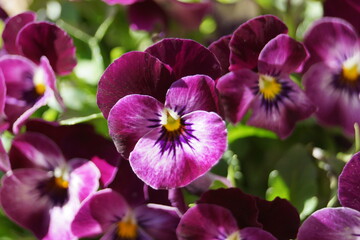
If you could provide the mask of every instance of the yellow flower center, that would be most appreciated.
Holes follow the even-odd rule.
[[[126,215],[122,220],[117,223],[118,225],[117,233],[120,238],[131,239],[136,239],[137,237],[137,224],[135,218],[130,214],[128,215]]]
[[[46,89],[45,80],[45,75],[44,71],[40,68],[38,68],[35,72],[33,79],[34,85],[35,90],[38,95],[43,95]]]
[[[69,186],[69,182],[61,177],[55,177],[55,182],[56,186],[60,188],[67,189]]]
[[[226,240],[241,240],[241,237],[239,231],[237,231],[233,233],[226,238]]]
[[[342,72],[341,74],[342,80],[348,83],[356,83],[360,76],[360,53],[357,53],[352,57],[348,59],[343,63],[342,68]]]
[[[43,95],[46,89],[46,86],[43,84],[39,84],[35,85],[35,90],[38,95]]]
[[[273,100],[281,91],[281,84],[273,77],[265,75],[260,75],[259,80],[259,88],[260,92],[266,100]]]
[[[171,131],[170,132],[179,130],[181,127],[181,119],[179,115],[175,112],[170,109],[165,108],[162,115],[161,124],[165,127],[167,131]]]

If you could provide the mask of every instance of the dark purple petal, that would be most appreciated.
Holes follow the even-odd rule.
[[[258,210],[256,204],[256,199],[251,195],[244,193],[240,189],[236,188],[227,188],[229,189],[224,189],[210,190],[204,193],[201,197],[197,202],[200,206],[205,203],[210,204],[214,204],[225,208],[229,210],[232,214],[236,220],[237,224],[239,228],[250,227],[261,227],[262,225],[257,221],[258,217]]]
[[[172,84],[166,96],[165,106],[169,108],[174,110],[181,111],[181,114],[186,114],[198,110],[202,110],[206,111],[219,113],[221,112],[219,99],[217,91],[215,88],[215,81],[209,77],[205,75],[195,75],[193,76],[184,77]]]
[[[160,114],[162,113],[163,107],[161,103],[151,96],[133,94],[126,96],[118,101],[112,109],[109,115],[108,122],[109,132],[115,144],[118,151],[127,159],[129,155],[134,148],[139,139],[156,127],[160,127]]]
[[[360,102],[358,97],[359,91],[359,87],[354,86],[348,88],[339,84],[339,71],[330,68],[324,64],[318,63],[311,68],[303,77],[303,82],[305,89],[307,95],[318,109],[316,116],[321,123],[327,125],[339,125],[349,134],[354,134],[354,123],[360,123],[360,115],[356,113],[360,112]]]
[[[268,232],[265,231],[260,228],[250,227],[245,228],[240,230],[240,235],[241,239],[252,240],[275,240],[278,238],[276,238]]]
[[[254,98],[254,94],[252,89],[248,87],[251,86],[251,82],[257,84],[259,76],[255,73],[248,69],[244,69],[233,72],[231,72],[221,77],[218,81],[216,86],[219,92],[224,109],[226,118],[232,123],[235,124],[242,120],[243,117],[246,113],[249,108],[251,103]]]
[[[180,188],[175,188],[177,189],[169,189],[168,192],[168,198],[170,202],[173,207],[177,208],[180,213],[183,214],[189,209],[188,205],[185,202],[184,195]]]
[[[56,144],[50,139],[44,135],[36,133],[32,133],[28,132],[21,135],[16,136],[12,142],[12,146],[9,152],[9,156],[11,163],[12,169],[32,167],[41,168],[45,170],[53,170],[57,167],[65,164],[65,160],[60,150]]]
[[[65,75],[70,73],[76,65],[75,48],[71,37],[63,30],[54,24],[47,22],[37,22],[35,23],[31,23],[22,28],[17,37],[16,42],[23,55],[38,64],[42,56],[46,56],[49,60],[50,64],[55,72],[59,75]]]
[[[176,231],[179,240],[191,239],[194,240],[211,240],[215,239],[224,240],[228,239],[227,237],[239,230],[236,221],[233,216],[229,210],[223,207],[212,204],[198,204],[191,208],[183,215],[181,219],[178,227]]]
[[[282,240],[295,239],[297,235],[298,229],[300,225],[300,219],[299,214],[294,206],[291,205],[291,203],[284,199],[276,198],[272,201],[267,201],[256,197],[257,205],[259,210],[259,214],[258,221],[263,225],[263,229],[275,236],[277,240]]]
[[[196,111],[186,115],[182,118],[186,124],[180,136],[174,140],[168,140],[161,137],[161,129],[155,129],[150,132],[139,140],[129,158],[131,166],[136,174],[147,184],[156,189],[163,188],[172,188],[184,186],[188,184],[208,171],[217,163],[226,149],[227,145],[226,140],[226,131],[225,124],[221,118],[215,113],[200,111]]]
[[[307,218],[301,226],[297,238],[299,240],[307,240],[311,239],[322,240],[338,240],[342,239],[355,240],[360,236],[360,214],[358,211],[348,208],[324,208],[317,211]]]
[[[125,5],[130,5],[135,3],[145,1],[143,0],[102,0],[106,3],[112,5],[116,4]]]
[[[121,57],[113,62],[105,71],[100,80],[97,95],[97,103],[105,118],[107,118],[111,108],[113,107],[118,100],[129,94],[138,94],[149,95],[155,98],[161,102],[165,102],[165,96],[168,89],[175,80],[169,67],[147,53],[139,52],[131,52],[121,56]]]
[[[21,226],[30,230],[39,238],[44,237],[47,233],[50,222],[50,218],[49,211],[51,207],[51,203],[46,198],[42,198],[36,190],[37,184],[42,181],[47,180],[49,177],[47,171],[36,169],[20,169],[13,171],[12,175],[8,175],[3,178],[0,194],[1,205],[6,215]]]
[[[10,162],[9,159],[8,155],[3,146],[1,139],[0,140],[0,171],[3,171],[5,173],[10,170],[11,170]]]
[[[270,15],[264,15],[252,19],[246,22],[241,25],[235,30],[233,34],[229,45],[230,47],[230,70],[232,71],[245,68],[250,69],[254,69],[257,67],[258,57],[261,51],[266,44],[268,42],[272,39],[278,35],[282,33],[287,33],[287,28],[285,24],[278,18],[274,16]]]
[[[360,178],[359,174],[360,168],[360,153],[356,153],[351,159],[345,166],[342,171],[339,177],[338,190],[338,197],[340,202],[342,206],[352,208],[360,211],[360,199],[359,184]]]
[[[215,54],[221,65],[222,71],[222,75],[223,75],[229,72],[230,60],[230,50],[229,45],[231,37],[231,35],[226,35],[228,36],[224,36],[210,44],[208,48],[211,52]]]
[[[138,207],[134,209],[134,212],[136,217],[137,223],[142,230],[149,236],[153,239],[176,239],[176,228],[180,220],[175,209],[167,206],[152,204],[147,205],[143,205]]]
[[[352,26],[344,20],[337,18],[325,17],[313,23],[311,27],[306,31],[304,39],[304,43],[311,56],[306,63],[305,70],[309,69],[312,64],[322,61],[328,66],[336,69],[341,68],[343,62],[347,59],[353,56],[355,49],[359,43],[357,35]]]
[[[131,28],[135,30],[141,30],[150,31],[155,30],[160,27],[162,29],[167,27],[167,16],[163,9],[154,1],[150,0],[145,1],[139,1],[133,4],[128,7],[128,15]]]
[[[30,12],[25,12],[12,17],[8,19],[7,19],[2,35],[4,47],[9,54],[20,54],[21,52],[19,48],[16,43],[16,41],[19,31],[27,24],[35,21],[36,17],[36,13],[28,11]]]
[[[296,122],[308,118],[316,109],[313,104],[300,87],[289,78],[284,78],[278,81],[280,81],[282,85],[282,93],[279,93],[278,98],[271,100],[264,99],[262,95],[257,95],[252,104],[253,113],[247,122],[248,125],[264,128],[275,132],[280,138],[284,139],[290,135],[295,126]]]
[[[2,21],[6,21],[6,18],[7,20],[9,16],[8,15],[6,11],[1,7],[0,8],[0,18]]]
[[[155,44],[144,51],[161,60],[164,63],[169,65],[173,70],[175,75],[175,79],[180,79],[181,77],[199,74],[209,75],[212,79],[216,79],[221,76],[221,67],[218,61],[214,55],[206,48],[202,45],[192,40],[186,39],[163,39],[163,40]]]
[[[356,0],[346,0],[346,2],[347,2],[358,11],[360,11],[360,3]]]
[[[302,43],[296,41],[285,34],[280,34],[268,42],[265,46],[261,52],[259,56],[258,69],[259,73],[260,73],[272,76],[277,76],[289,74],[295,72],[298,68],[302,69],[301,68],[308,54]]]

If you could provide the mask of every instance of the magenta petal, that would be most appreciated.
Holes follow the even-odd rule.
[[[182,79],[178,80],[172,84],[166,96],[166,101],[165,105],[171,109],[181,109],[181,114],[186,114],[197,110],[201,110],[220,113],[220,106],[218,94],[215,88],[215,81],[209,77],[205,75],[195,75],[193,76],[183,77]]]
[[[324,208],[317,211],[307,218],[302,225],[299,230],[297,238],[299,240],[307,240],[311,239],[322,240],[339,240],[341,239],[356,240],[360,234],[360,214],[358,211],[348,208],[341,208]]]
[[[155,44],[148,48],[145,52],[149,53],[159,59],[164,63],[169,65],[173,70],[175,75],[175,79],[180,79],[181,77],[199,74],[209,75],[212,79],[216,79],[221,76],[221,67],[218,61],[214,55],[206,48],[202,45],[192,40],[186,39],[163,39],[163,40]]]
[[[184,240],[188,239],[195,240],[214,240],[212,239],[226,240],[233,233],[239,230],[236,221],[232,215],[230,211],[220,206],[215,205],[211,204],[198,204],[191,208],[182,216],[181,220],[177,229],[177,235],[179,240]]]
[[[219,91],[220,96],[224,107],[226,117],[231,123],[235,124],[242,120],[243,117],[246,113],[249,108],[251,103],[254,98],[254,94],[250,87],[251,82],[257,84],[259,76],[255,73],[247,69],[243,69],[235,72],[231,72],[221,77],[218,81],[216,86]]]
[[[208,171],[218,162],[227,147],[225,124],[217,114],[201,111],[195,111],[182,117],[187,125],[179,137],[178,143],[171,140],[168,141],[160,138],[161,132],[157,128],[150,132],[139,140],[129,158],[131,166],[136,174],[147,184],[156,189],[163,188],[172,188],[184,186],[188,184]]]
[[[213,53],[215,54],[221,65],[222,71],[222,75],[223,75],[229,72],[229,68],[230,64],[229,60],[230,58],[230,51],[229,44],[231,39],[231,35],[227,35],[222,37],[216,41],[215,41],[209,45],[208,49]]]
[[[60,150],[56,144],[50,139],[42,134],[28,132],[21,135],[16,136],[12,143],[12,146],[9,153],[12,169],[21,168],[32,167],[41,168],[45,170],[53,170],[57,167],[65,164],[65,160]]]
[[[247,227],[240,230],[240,235],[241,239],[252,240],[277,240],[277,238],[276,238],[268,232],[265,231],[260,228],[251,227]]]
[[[35,21],[36,17],[36,13],[28,11],[30,12],[25,12],[12,17],[8,19],[7,19],[2,35],[4,47],[9,54],[21,54],[21,52],[19,48],[16,43],[16,41],[19,31],[27,24]]]
[[[304,62],[308,55],[307,52],[302,43],[298,42],[287,35],[283,34],[279,34],[278,36],[271,40],[266,44],[264,48],[261,52],[259,56],[258,69],[259,73],[266,74],[272,76],[278,76],[284,74],[289,74],[295,72]]]
[[[140,30],[151,31],[156,29],[157,25],[159,25],[161,29],[167,26],[167,16],[163,9],[154,1],[150,0],[146,1],[140,1],[130,5],[128,8],[128,14],[130,23],[130,27],[135,30]]]
[[[261,51],[266,44],[268,42],[273,38],[282,33],[287,33],[287,28],[285,24],[278,18],[274,16],[270,15],[264,15],[252,19],[246,22],[241,25],[235,30],[233,34],[229,45],[230,47],[230,70],[232,71],[245,68],[249,69],[253,69],[257,67],[258,57]]]
[[[38,183],[49,178],[47,171],[36,169],[20,169],[13,171],[12,175],[8,175],[3,178],[0,194],[1,205],[7,216],[20,225],[31,230],[39,239],[45,236],[48,230],[50,218],[49,211],[51,207],[51,203],[45,198],[41,198],[37,190],[35,191]]]
[[[167,207],[162,205],[151,204],[147,205],[143,205],[138,207],[134,209],[135,216],[139,226],[143,231],[153,239],[176,239],[176,228],[180,220],[180,219],[176,212],[175,208]]]
[[[130,5],[135,3],[145,1],[143,0],[103,0],[103,2],[104,2],[111,5],[117,4],[124,5]]]
[[[8,128],[8,124],[6,120],[5,110],[6,98],[6,90],[7,92],[4,75],[1,70],[0,68],[0,134]]]
[[[172,75],[170,68],[149,54],[141,52],[132,52],[125,54],[111,64],[105,71],[100,80],[97,95],[97,103],[105,118],[107,118],[111,108],[113,107],[118,100],[127,95],[132,94],[140,94],[149,95],[156,98],[161,102],[165,102],[165,96],[168,89],[175,80]]]
[[[55,72],[60,75],[64,75],[69,74],[76,65],[75,48],[71,37],[63,30],[54,24],[47,22],[37,22],[35,23],[31,23],[22,28],[17,37],[16,41],[23,55],[30,59],[34,62],[38,64],[42,56],[46,56]]]
[[[113,140],[118,151],[127,159],[138,140],[150,131],[155,127],[160,127],[160,118],[159,116],[162,112],[163,108],[162,104],[152,97],[144,95],[140,95],[132,94],[134,95],[129,95],[119,100],[111,110],[109,116],[108,121],[109,133]]]
[[[338,190],[338,194],[339,200],[342,206],[352,208],[360,211],[360,197],[359,186],[360,178],[359,174],[360,168],[360,153],[356,153],[351,159],[345,166],[342,171],[339,177]]]
[[[310,54],[310,57],[306,64],[305,69],[307,69],[313,64],[322,61],[328,66],[334,68],[339,68],[339,64],[341,64],[347,59],[353,56],[355,47],[356,48],[358,44],[357,35],[352,26],[344,20],[337,18],[325,17],[313,23],[306,33],[304,39],[304,43]]]

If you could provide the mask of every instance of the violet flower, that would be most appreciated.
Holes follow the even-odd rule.
[[[13,171],[9,171],[3,178],[0,193],[1,206],[8,217],[23,227],[32,231],[37,238],[41,239],[64,240],[77,238],[71,232],[70,225],[79,207],[81,202],[98,188],[99,171],[92,162],[84,159],[76,158],[66,161],[57,145],[48,138],[43,135],[34,133],[25,133],[16,137],[13,141],[11,150],[14,154],[10,155],[10,160]]]
[[[227,147],[226,136],[226,127],[224,121],[215,112],[217,108],[217,97],[213,80],[205,75],[195,75],[193,76],[185,77],[173,83],[167,92],[166,99],[164,104],[151,96],[134,94],[121,98],[112,108],[109,114],[108,121],[110,134],[119,152],[129,159],[131,165],[136,175],[147,184],[156,189],[161,188],[172,188],[185,186],[208,171],[218,162]]]
[[[227,118],[234,124],[242,120],[248,109],[252,108],[252,113],[246,124],[268,129],[273,131],[278,134],[280,138],[286,138],[293,130],[297,121],[302,120],[310,116],[315,110],[315,108],[299,86],[290,79],[290,74],[299,71],[307,57],[307,53],[302,44],[292,39],[283,33],[287,31],[286,27],[280,20],[273,16],[269,15],[265,15],[253,19],[241,25],[233,34],[229,43],[230,49],[230,72],[219,79],[217,83],[217,89],[219,90],[224,106]]]
[[[342,127],[347,134],[354,134],[354,123],[360,123],[360,116],[358,113],[360,110],[360,102],[359,98],[360,88],[360,43],[358,35],[351,26],[343,20],[336,18],[324,18],[315,22],[307,32],[304,38],[304,43],[311,55],[307,63],[307,71],[303,78],[306,93],[308,96],[318,108],[316,116],[320,123],[326,125]]]

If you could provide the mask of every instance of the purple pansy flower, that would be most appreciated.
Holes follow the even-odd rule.
[[[354,134],[354,123],[360,123],[360,116],[358,113],[360,110],[360,101],[359,97],[360,91],[360,43],[358,35],[351,26],[343,20],[336,18],[324,18],[315,22],[307,32],[304,38],[304,43],[311,55],[307,63],[307,71],[303,78],[306,93],[318,108],[316,115],[321,124],[336,126],[341,126],[347,134]]]
[[[52,68],[57,75],[64,75],[69,74],[76,65],[75,48],[71,38],[66,32],[52,23],[43,21],[39,22],[35,22],[36,14],[32,12],[25,12],[7,19],[2,36],[3,38],[5,50],[10,54],[16,54],[24,56],[32,61],[36,64],[40,64],[40,60],[44,55],[48,59]]]
[[[236,30],[232,36],[229,44],[230,48],[230,68],[231,72],[220,78],[217,83],[217,89],[219,90],[224,106],[227,118],[234,124],[240,122],[250,107],[252,110],[252,114],[247,122],[247,124],[268,129],[277,133],[280,138],[286,138],[292,131],[297,121],[302,120],[310,116],[315,110],[315,108],[298,85],[291,80],[289,75],[294,72],[301,70],[304,62],[307,57],[307,52],[301,43],[282,33],[287,32],[286,26],[276,17],[269,15],[264,15],[251,20],[243,24]]]
[[[79,207],[81,202],[98,188],[98,182],[100,175],[98,170],[92,162],[84,159],[76,158],[66,161],[57,145],[48,138],[43,135],[35,133],[27,133],[19,135],[13,140],[10,157],[11,166],[13,170],[8,172],[3,178],[0,193],[1,206],[8,217],[23,227],[28,229],[34,233],[34,235],[40,239],[58,239],[64,240],[77,238],[71,233],[70,225]]]
[[[2,86],[0,96],[0,129],[3,130],[7,129],[10,124],[12,126],[12,130],[16,135],[26,119],[30,117],[35,111],[46,104],[50,98],[54,96],[61,105],[64,106],[56,87],[56,78],[47,58],[45,56],[41,58],[39,65],[36,65],[25,57],[14,55],[5,55],[0,58],[0,85]]]
[[[225,122],[215,113],[217,109],[217,97],[214,80],[204,75],[195,75],[182,78],[172,84],[167,93],[164,105],[152,96],[134,94],[121,98],[111,109],[108,119],[110,135],[114,141],[119,152],[129,159],[131,165],[136,175],[147,184],[156,189],[161,188],[172,188],[185,186],[208,171],[218,162],[227,147]]]

